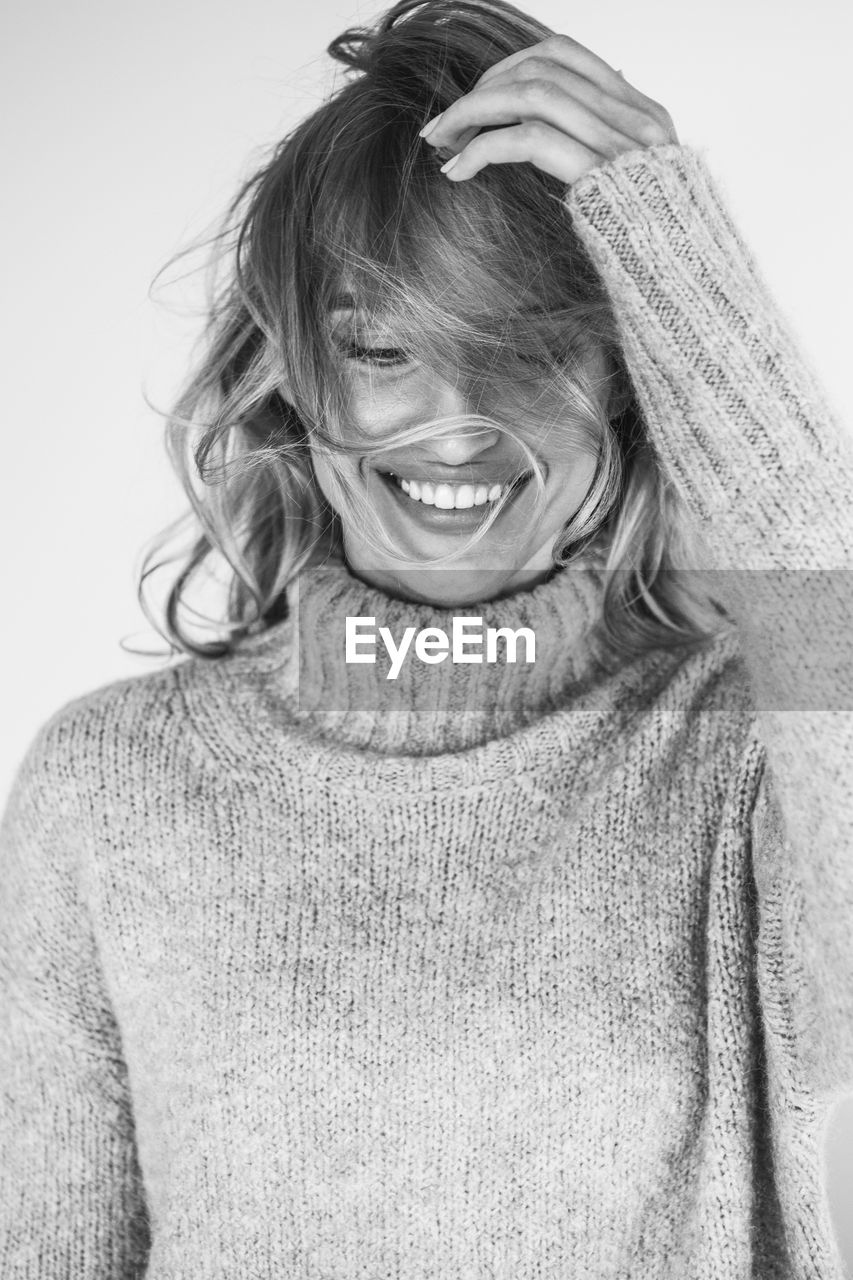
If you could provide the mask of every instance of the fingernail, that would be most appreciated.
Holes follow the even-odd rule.
[[[442,118],[444,113],[442,112],[432,120],[420,131],[419,136],[423,138],[427,137],[436,127]]]
[[[441,166],[440,171],[445,174],[456,164],[459,159],[459,154],[456,154]]]

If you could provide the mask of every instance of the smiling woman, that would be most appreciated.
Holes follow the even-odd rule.
[[[689,521],[643,430],[608,296],[563,206],[567,176],[591,164],[589,111],[577,97],[578,86],[626,131],[598,122],[603,153],[627,146],[675,137],[659,108],[590,52],[508,6],[460,5],[446,27],[414,4],[395,8],[374,36],[345,31],[328,50],[357,75],[292,132],[236,198],[222,231],[224,283],[211,319],[207,358],[194,373],[170,423],[169,448],[204,529],[170,595],[163,630],[182,651],[215,656],[235,647],[242,636],[286,616],[288,587],[305,567],[337,559],[394,598],[449,606],[506,596],[591,553],[608,571],[601,631],[622,652],[700,643],[719,629],[721,612],[695,578],[669,571],[697,561]],[[587,145],[560,131],[565,172],[554,170],[554,136],[512,165],[498,117],[520,115],[547,73],[576,88],[567,109],[581,113]],[[195,642],[179,616],[194,575],[218,552],[234,573],[223,641]],[[439,158],[467,141],[464,170],[479,153],[477,182],[447,182]],[[404,501],[380,479],[389,472],[418,485]],[[442,123],[422,142],[418,131],[443,106]],[[198,491],[198,472],[217,481]],[[468,125],[480,102],[482,128]],[[501,493],[477,502],[477,488]],[[277,536],[257,537],[262,524]]]
[[[401,0],[369,28],[343,32],[328,49],[353,74],[282,142],[233,203],[221,242],[205,348],[167,425],[167,441],[198,520],[160,628],[180,660],[74,699],[43,724],[22,761],[0,831],[0,1151],[0,1274],[41,1280],[272,1276],[311,1280],[585,1277],[601,1280],[841,1278],[823,1179],[821,1148],[830,1107],[853,1083],[853,666],[850,659],[853,456],[698,151],[680,144],[668,112],[590,50],[501,0]],[[202,646],[187,633],[186,589],[215,552],[232,571],[221,640]]]

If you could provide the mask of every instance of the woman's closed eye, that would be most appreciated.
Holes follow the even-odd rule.
[[[368,347],[357,344],[349,344],[347,348],[347,358],[364,361],[368,363],[389,366],[409,363],[410,358],[403,349],[391,348]]]

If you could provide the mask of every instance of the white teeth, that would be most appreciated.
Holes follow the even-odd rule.
[[[496,501],[509,486],[502,487],[498,484],[488,487],[483,484],[475,485],[470,484],[454,485],[442,482],[435,486],[431,483],[403,479],[393,476],[395,483],[413,499],[443,509],[466,509]]]

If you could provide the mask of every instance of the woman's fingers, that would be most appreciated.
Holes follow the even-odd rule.
[[[678,142],[673,122],[663,106],[631,86],[622,74],[569,36],[556,35],[498,61],[481,76],[474,88],[451,104],[425,131],[428,144],[456,153],[454,166],[442,168],[453,180],[472,176],[489,163],[528,162],[569,183],[603,160],[611,160],[628,150]]]
[[[471,177],[487,165],[492,164],[530,162],[564,182],[571,183],[600,162],[600,157],[583,144],[541,121],[533,121],[480,134],[442,168],[448,177],[454,181]]]
[[[622,74],[593,52],[567,35],[558,34],[525,49],[508,56],[487,69],[477,82],[475,88],[487,82],[497,74],[523,63],[532,57],[541,57],[557,63],[582,76],[592,84],[626,102],[638,106],[645,104],[656,105],[627,82]]]
[[[484,72],[477,83],[481,84],[489,80],[494,74],[518,64],[530,56],[546,56],[558,61],[582,74],[588,79],[605,87],[613,83],[613,79],[618,73],[597,55],[567,35],[555,35],[510,55],[494,64]]]
[[[668,140],[662,126],[649,115],[603,93],[598,87],[575,73],[551,63],[547,74],[542,59],[528,61],[523,70],[518,68],[496,77],[459,99],[448,108],[426,140],[432,145],[458,151],[464,148],[482,127],[539,120],[556,128],[608,159],[631,147],[651,145]]]

